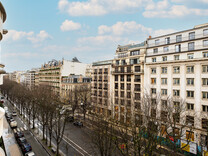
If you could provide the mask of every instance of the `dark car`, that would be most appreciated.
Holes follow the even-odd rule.
[[[73,123],[75,126],[82,127],[83,127],[83,123],[80,121],[76,121]]]
[[[67,121],[72,122],[74,121],[74,117],[73,116],[69,116],[67,119]]]
[[[10,123],[15,120],[12,118],[14,117],[9,117],[11,118],[8,118],[8,122]]]
[[[25,137],[20,137],[22,138],[17,138],[17,142],[21,147],[22,144],[26,144],[27,143],[27,139],[26,141]]]
[[[15,136],[16,139],[24,137],[24,134],[21,132],[17,132],[16,131]]]
[[[12,115],[12,114],[8,112],[6,113],[5,114],[5,115],[7,119],[13,116]]]
[[[30,151],[32,151],[32,148],[30,144],[26,142],[26,143],[21,144],[20,146],[23,153],[24,154]]]

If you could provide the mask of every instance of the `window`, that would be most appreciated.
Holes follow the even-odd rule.
[[[152,58],[152,62],[156,62],[156,58]]]
[[[208,71],[208,65],[202,65],[202,71],[203,73],[207,73]]]
[[[156,49],[153,49],[153,53],[155,54],[158,53],[158,48],[154,48]]]
[[[174,60],[179,60],[180,58],[180,56],[178,55],[174,55]]]
[[[167,56],[165,56],[163,57],[162,58],[163,61],[167,61]]]
[[[160,73],[165,74],[167,73],[167,67],[162,67],[162,72]]]
[[[140,97],[141,99],[140,93],[135,93],[135,100],[140,100]]]
[[[127,81],[130,82],[131,82],[131,75],[127,75]]]
[[[121,60],[121,65],[126,65],[127,64],[125,60]]]
[[[141,80],[141,79],[140,75],[135,75],[135,82],[140,82]]]
[[[189,32],[189,40],[195,39],[195,32],[191,32],[190,34]]]
[[[187,98],[194,98],[194,91],[187,91]]]
[[[165,43],[168,44],[170,43],[170,37],[166,37],[168,38],[165,38]]]
[[[182,35],[177,35],[176,38],[176,42],[181,42],[182,40]]]
[[[161,78],[161,84],[166,85],[167,83],[167,78]]]
[[[194,126],[194,116],[191,116],[187,115],[186,118],[186,123],[188,126],[192,126],[190,125]]]
[[[208,119],[204,118],[202,118],[202,128],[207,130],[208,128]]]
[[[180,45],[175,45],[175,52],[181,52],[181,45],[179,44]]]
[[[120,77],[120,81],[124,81],[124,75],[121,75]]]
[[[121,85],[120,87],[123,91],[124,89],[124,83],[119,84]]]
[[[180,73],[180,67],[178,66],[174,67],[173,68],[173,73]]]
[[[118,75],[115,75],[115,81],[118,81]]]
[[[151,84],[156,84],[156,78],[151,78]]]
[[[178,78],[174,78],[173,80],[173,84],[176,85],[180,85],[180,79]]]
[[[203,46],[208,46],[208,40],[204,40],[203,42]]]
[[[202,99],[208,99],[208,92],[202,92]]]
[[[169,48],[168,47],[164,47],[164,52],[168,52]]]
[[[135,66],[135,72],[141,72],[141,70],[140,66]]]
[[[192,43],[188,43],[188,49],[189,51],[194,50],[194,42],[190,42]]]
[[[130,55],[132,56],[136,55],[140,55],[140,50],[135,50],[137,51],[131,51]]]
[[[203,52],[203,57],[206,58],[208,57],[208,52]]]
[[[194,54],[192,52],[191,54],[187,54],[187,58],[189,59],[193,59],[194,58]]]
[[[118,89],[118,83],[115,83],[115,89]]]
[[[152,94],[156,94],[156,88],[152,88],[151,91]]]
[[[194,73],[194,66],[187,66],[187,73]]]
[[[127,90],[131,90],[131,84],[128,83],[127,86]]]
[[[173,90],[173,96],[180,96],[180,90]]]
[[[155,45],[159,45],[159,39],[158,39],[156,40],[155,41]]]
[[[140,61],[139,57],[138,59],[130,59],[130,64],[138,64]]]
[[[194,110],[194,104],[190,103],[187,103],[187,110]]]
[[[151,72],[152,74],[156,74],[156,68],[151,68]]]
[[[202,111],[204,112],[208,112],[208,106],[206,105],[202,105]]]
[[[124,91],[121,91],[120,94],[121,97],[124,97]]]
[[[208,35],[208,29],[204,29],[203,32],[203,34],[204,36]]]
[[[187,85],[194,85],[194,78],[187,78]]]
[[[161,94],[163,95],[167,95],[167,89],[161,89]]]
[[[194,142],[194,132],[186,131],[186,139],[190,141]]]
[[[116,60],[116,65],[119,65],[119,60]]]
[[[135,84],[135,91],[140,91],[141,90],[140,85],[141,84]]]
[[[202,85],[207,86],[208,86],[208,78],[202,78]]]
[[[161,100],[161,103],[162,107],[167,107],[167,100]]]

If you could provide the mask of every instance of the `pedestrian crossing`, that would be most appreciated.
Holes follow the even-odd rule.
[[[14,133],[27,131],[27,127],[19,127],[15,129],[13,129]]]

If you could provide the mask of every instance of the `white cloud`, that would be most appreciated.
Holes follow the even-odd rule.
[[[81,28],[81,24],[80,23],[76,23],[70,20],[69,22],[69,20],[65,20],[62,24],[60,28],[62,31],[68,31],[77,30]]]
[[[9,30],[7,34],[4,36],[4,40],[6,41],[10,40],[15,41],[20,40],[24,38],[30,37],[30,36],[34,35],[34,32],[29,32],[19,31],[13,30]]]
[[[84,1],[74,1],[70,2],[67,0],[59,0],[58,7],[60,11],[65,12],[72,16],[95,16],[104,15],[111,12],[117,12],[124,11],[129,10],[127,11],[132,11],[132,9],[136,9],[142,7],[145,2],[148,2],[148,0],[89,0],[82,2]]]
[[[192,15],[199,16],[207,16],[208,14],[208,9],[204,9],[190,8],[186,7],[188,6],[182,5],[171,5],[167,0],[163,0],[156,3],[154,2],[149,3],[146,7],[144,13],[143,11],[143,16],[149,18],[155,18],[153,17],[162,18],[176,18],[188,16],[194,16]],[[177,3],[184,2],[187,0],[171,0]],[[203,1],[208,1],[206,0],[200,0]]]
[[[155,30],[152,34],[153,37],[161,36],[164,35],[176,32],[178,30],[172,29],[158,29],[160,30]]]
[[[141,32],[145,34],[147,34],[151,32],[152,30],[151,28],[147,28],[142,25],[137,23],[134,21],[129,21],[125,22],[118,22],[115,24],[111,26],[102,25],[98,27],[98,34],[103,35],[103,34],[107,34],[109,33],[115,35],[126,35],[133,34]]]
[[[31,32],[18,31],[14,30],[10,30],[7,32],[9,33],[4,36],[4,41],[16,41],[24,39],[26,39],[32,42],[33,43],[43,42],[43,41],[47,39],[52,38],[47,32],[43,30],[41,31],[37,34],[35,34],[35,33],[31,31]]]

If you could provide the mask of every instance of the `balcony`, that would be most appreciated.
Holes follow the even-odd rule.
[[[159,46],[172,44],[177,43],[188,41],[192,41],[196,39],[198,39],[207,38],[208,36],[208,35],[200,34],[196,35],[192,38],[194,39],[189,39],[189,36],[183,37],[182,36],[181,40],[176,40],[176,36],[174,39],[170,39],[168,43],[166,43],[165,39],[165,37],[163,41],[161,41],[157,44],[154,43],[156,42],[147,45],[148,48]],[[154,41],[153,39],[152,41]]]
[[[133,71],[131,70],[124,71],[122,70],[123,71],[119,70],[117,71],[112,71],[112,74],[120,74],[118,75],[122,74],[120,75],[125,74],[133,74]]]

